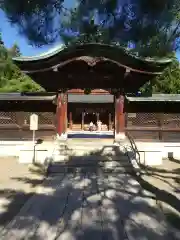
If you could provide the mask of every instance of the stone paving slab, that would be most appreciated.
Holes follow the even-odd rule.
[[[1,239],[7,240],[34,239],[53,240],[57,239],[62,240],[88,240],[92,239],[123,240],[162,240],[171,239],[168,231],[168,227],[161,212],[157,209],[152,196],[148,192],[144,192],[136,180],[124,173],[108,173],[99,168],[92,172],[87,170],[77,172],[60,174],[48,177],[44,182],[42,186],[38,188],[36,193],[1,234]]]

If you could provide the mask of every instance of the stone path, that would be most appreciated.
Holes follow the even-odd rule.
[[[129,239],[134,240],[162,240],[171,239],[168,232],[168,228],[161,213],[156,207],[151,195],[147,192],[143,191],[137,181],[125,173],[121,172],[106,172],[100,168],[92,170],[88,168],[82,170],[50,176],[45,180],[42,186],[37,189],[37,193],[26,203],[19,213],[0,234],[0,238],[10,240],[20,239],[67,240],[91,240],[95,239],[120,240],[125,240]]]

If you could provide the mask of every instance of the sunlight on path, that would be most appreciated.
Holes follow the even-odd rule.
[[[157,240],[162,239],[164,240],[169,239],[168,228],[161,214],[156,208],[154,202],[151,198],[150,194],[143,192],[139,184],[130,176],[124,173],[107,173],[97,168],[95,172],[83,171],[56,175],[48,178],[41,187],[39,187],[38,191],[29,201],[11,223],[7,226],[1,239],[6,239],[10,240],[19,239],[42,239],[53,240],[57,239],[61,240],[106,239],[110,240],[127,239]]]

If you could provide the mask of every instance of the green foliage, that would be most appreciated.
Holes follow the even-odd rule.
[[[174,57],[174,58],[171,65],[167,68],[164,70],[163,74],[156,77],[152,83],[147,82],[144,86],[140,89],[143,94],[154,93],[176,94],[180,94],[180,65],[178,60]]]
[[[174,59],[171,65],[166,69],[165,70],[163,74],[157,77],[152,86],[152,89],[154,93],[156,93],[179,94],[180,92],[180,68],[179,61],[176,59]]]
[[[35,41],[37,45],[40,45],[50,43],[54,41],[56,37],[56,33],[57,29],[54,26],[54,20],[55,16],[60,14],[63,0],[25,0],[0,0],[0,7],[6,14],[10,22],[15,25],[19,27],[19,32],[27,37],[27,39],[31,42]]]
[[[7,50],[3,44],[1,44],[0,47],[0,92],[30,92],[43,91],[43,90],[39,85],[32,81],[29,77],[25,75],[14,65],[12,61],[12,57],[19,56],[20,54],[20,50],[16,43],[12,48]]]
[[[73,10],[69,17],[61,19],[61,28],[60,35],[66,44],[78,42],[82,43],[87,42],[94,42],[113,43],[118,44],[124,47],[128,47],[131,46],[133,53],[140,56],[149,57],[160,57],[169,55],[180,47],[179,43],[180,29],[180,0],[151,1],[147,0],[134,0],[126,1],[110,0],[108,1],[81,1],[76,9]],[[76,37],[74,37],[74,33],[76,33]]]
[[[1,0],[0,5],[10,22],[19,27],[20,33],[24,35],[32,44],[39,45],[43,45],[51,43],[60,38],[61,38],[66,45],[94,42],[118,44],[124,47],[130,47],[133,54],[146,57],[156,57],[169,56],[180,48],[180,0],[131,0],[127,1],[111,0],[93,0],[89,1],[85,0],[77,0],[76,7],[66,10],[63,4],[66,0],[30,0],[26,1],[22,0]],[[1,44],[0,49],[0,91],[15,89],[17,91],[21,91],[21,89],[30,89],[39,90],[39,86],[32,82],[32,80],[25,76],[12,66],[12,62],[9,56],[21,54],[16,45],[8,52]],[[179,93],[180,85],[180,80],[179,63],[175,58],[172,65],[164,71],[163,75],[156,78],[152,85],[148,82],[141,90],[144,92]]]
[[[9,50],[8,48],[8,52],[11,57],[19,57],[21,55],[19,46],[15,43]]]
[[[64,8],[66,0],[31,0],[27,1],[21,0],[1,0],[0,5],[10,22],[19,27],[20,33],[26,36],[30,43],[38,45],[42,45],[54,42],[60,36],[66,44],[70,44],[80,42],[84,42],[95,41],[109,43],[117,43],[128,48],[129,45],[133,46],[132,51],[136,54],[144,56],[164,56],[180,48],[180,0],[131,0],[127,1],[111,0],[76,0],[76,6],[69,9]]]

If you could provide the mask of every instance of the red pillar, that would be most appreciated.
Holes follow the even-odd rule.
[[[125,121],[124,104],[124,96],[120,94],[119,94],[115,96],[115,139],[120,140],[125,138]]]
[[[59,136],[60,137],[65,134],[67,133],[67,94],[65,93],[59,93],[57,99],[57,109],[56,113],[57,119],[57,133]]]

